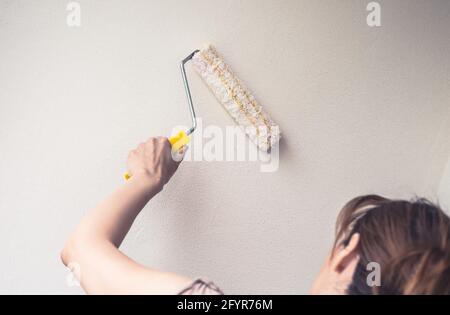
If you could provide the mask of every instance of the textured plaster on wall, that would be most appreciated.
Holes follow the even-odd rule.
[[[449,153],[438,132],[448,114],[449,101],[450,45],[448,38],[450,5],[448,1],[382,1],[382,28],[369,28],[365,23],[365,1],[194,1],[82,1],[82,28],[70,30],[65,24],[65,7],[62,1],[0,1],[0,151],[0,238],[4,240],[0,265],[0,293],[77,293],[82,291],[66,285],[66,272],[59,260],[59,252],[68,233],[84,212],[121,183],[127,151],[147,137],[169,133],[173,125],[189,122],[178,66],[179,60],[206,40],[213,42],[239,76],[254,93],[284,132],[279,171],[272,173],[261,173],[257,164],[248,162],[189,162],[184,164],[170,183],[142,212],[123,246],[125,252],[144,264],[193,276],[205,275],[214,280],[228,293],[306,293],[332,241],[334,221],[340,206],[350,198],[362,193],[378,193],[393,197],[410,197],[417,194],[434,198]],[[195,74],[188,69],[197,112],[206,124],[223,126],[233,123]]]

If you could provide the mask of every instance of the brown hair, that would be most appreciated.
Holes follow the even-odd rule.
[[[348,202],[340,212],[336,226],[336,238],[335,247],[347,244],[354,233],[360,233],[360,239],[357,249],[360,259],[351,284],[347,290],[347,294],[450,294],[450,219],[439,207],[424,199],[418,199],[413,201],[397,200],[392,200],[376,195],[368,195],[355,198]],[[381,273],[380,277],[381,281],[381,286],[368,286],[367,278],[372,270],[366,270],[366,266],[371,262],[379,263]]]

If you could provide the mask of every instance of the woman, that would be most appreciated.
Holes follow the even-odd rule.
[[[450,294],[450,219],[438,207],[424,200],[414,202],[391,200],[373,195],[354,198],[343,208],[338,218],[335,244],[312,288],[312,294]],[[179,162],[172,156],[170,144],[166,138],[152,138],[129,153],[127,164],[128,170],[132,177],[121,187],[96,207],[87,213],[70,237],[61,254],[62,261],[67,266],[71,266],[85,291],[94,294],[223,294],[217,286],[202,279],[193,280],[186,277],[145,267],[127,257],[118,249],[136,217],[150,199],[160,192],[178,168]],[[369,281],[374,271],[368,267],[372,262],[379,266],[379,281]]]

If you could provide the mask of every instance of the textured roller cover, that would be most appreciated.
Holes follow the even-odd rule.
[[[215,48],[210,45],[207,45],[193,56],[192,61],[195,69],[219,101],[240,127],[241,126],[249,137],[262,151],[269,152],[278,142],[280,138],[280,133],[278,125],[274,122],[258,103],[252,94],[233,73],[231,69],[218,54]]]

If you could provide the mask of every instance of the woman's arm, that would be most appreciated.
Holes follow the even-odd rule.
[[[179,164],[172,156],[170,144],[166,138],[151,138],[145,143],[141,143],[138,148],[130,152],[128,159],[128,171],[133,177],[97,206],[88,212],[72,233],[61,254],[62,261],[66,266],[71,265],[79,281],[86,292],[92,294],[175,294],[191,283],[191,279],[169,273],[157,271],[140,265],[122,253],[118,249],[136,217],[149,200],[158,193],[169,180],[176,170]]]

